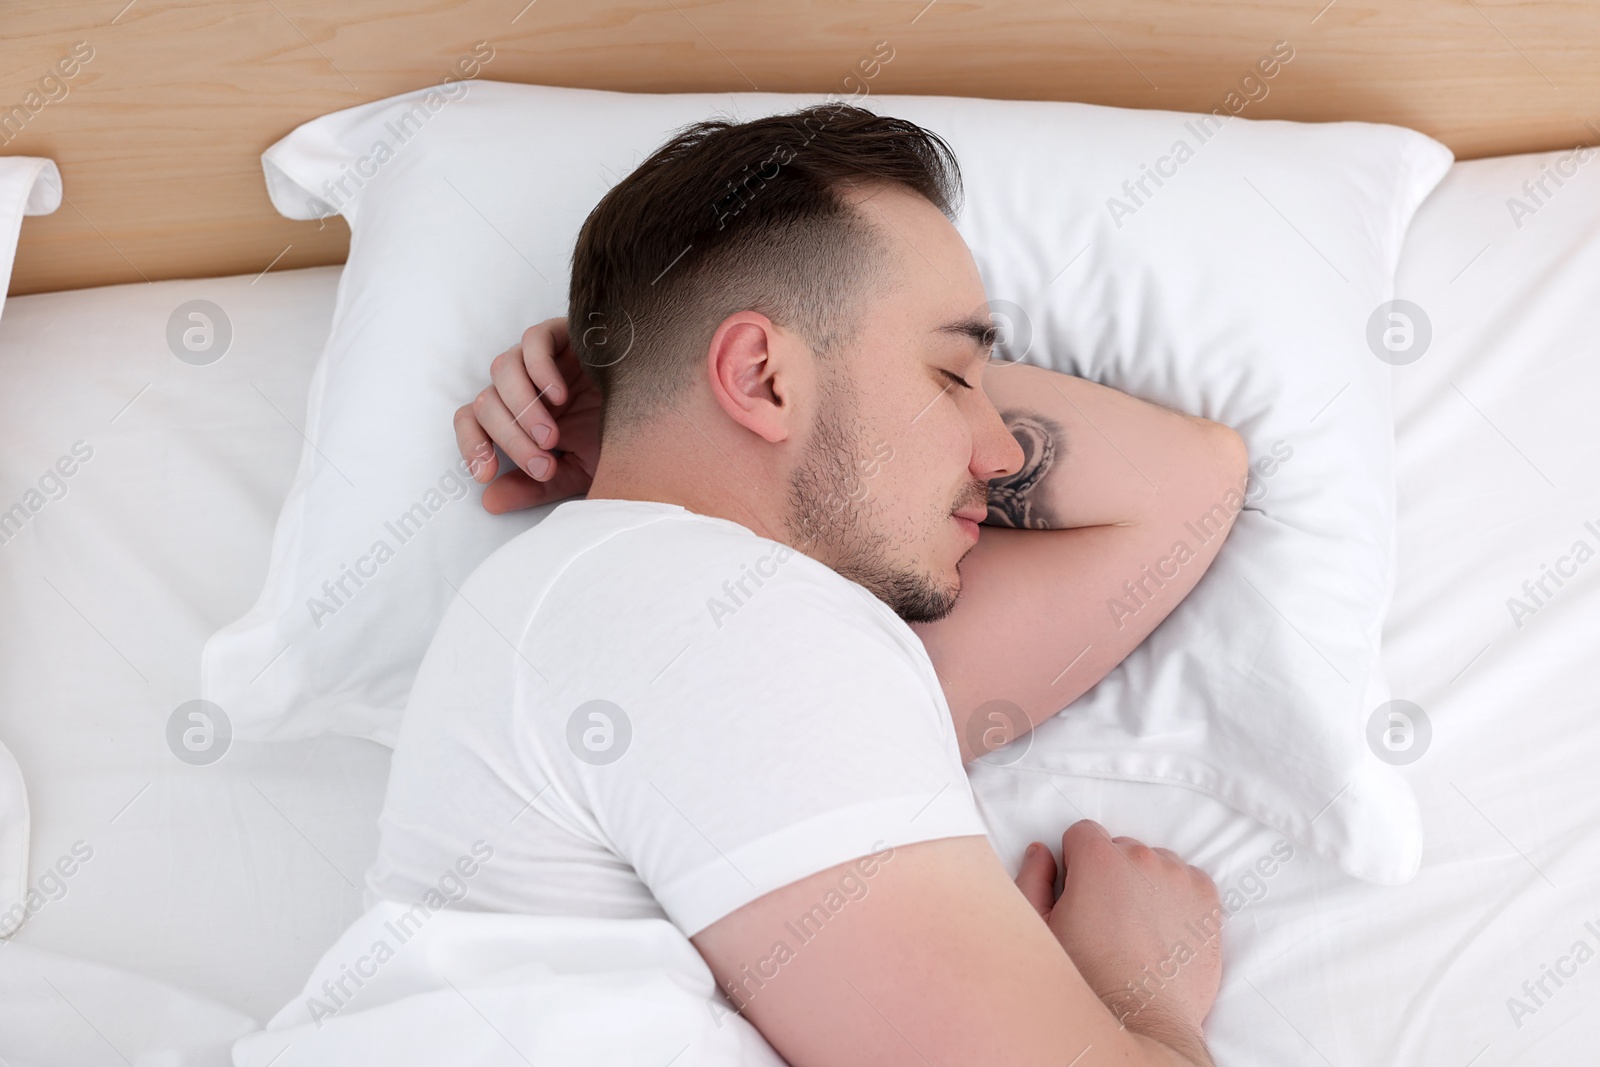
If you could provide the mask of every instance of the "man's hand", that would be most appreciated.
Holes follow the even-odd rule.
[[[496,515],[584,494],[591,484],[599,452],[600,394],[571,349],[566,319],[558,316],[528,328],[519,344],[498,355],[491,365],[492,384],[454,413],[454,424],[459,450],[480,483],[491,482],[498,470],[496,443],[518,467],[488,486],[483,495],[483,507]]]
[[[1212,879],[1167,849],[1152,849],[1130,837],[1111,838],[1100,824],[1084,819],[1066,830],[1062,840],[1064,883],[1059,900],[1054,897],[1056,863],[1049,849],[1040,843],[1030,845],[1017,880],[1018,888],[1044,919],[1089,986],[1126,1028],[1167,1045],[1197,1064],[1207,1063],[1200,1027],[1218,992],[1221,970],[1220,930],[1224,915]]]

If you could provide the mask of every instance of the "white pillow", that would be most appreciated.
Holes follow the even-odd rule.
[[[0,315],[4,306],[23,216],[48,214],[59,208],[63,184],[56,164],[49,159],[30,157],[0,157]],[[16,906],[24,901],[27,890],[30,815],[25,787],[20,770],[10,752],[0,743],[0,938],[10,937],[21,924]]]
[[[945,135],[962,161],[967,195],[959,227],[976,254],[998,314],[1016,325],[1003,350],[1237,426],[1259,464],[1293,453],[1257,479],[1267,495],[1240,517],[1231,544],[1191,597],[1125,664],[1034,738],[986,757],[1032,769],[1184,783],[1236,805],[1365,878],[1403,881],[1420,858],[1420,829],[1411,793],[1365,749],[1365,716],[1386,694],[1377,670],[1378,636],[1391,585],[1393,521],[1388,367],[1366,348],[1367,319],[1391,293],[1396,256],[1412,212],[1449,166],[1448,150],[1411,130],[1363,124],[1301,125],[1041,102],[884,95],[863,102]],[[203,695],[225,706],[241,737],[292,737],[333,729],[391,741],[415,669],[453,589],[493,549],[542,516],[483,514],[456,460],[449,415],[485,384],[488,360],[534,322],[565,312],[569,260],[578,228],[600,196],[679,126],[722,112],[744,120],[817,102],[801,94],[649,95],[479,82],[460,100],[430,89],[336,113],[301,126],[262,157],[274,205],[293,219],[343,213],[354,232],[331,338],[311,391],[303,463],[279,521],[267,584],[255,609],[211,639],[203,660]],[[406,512],[416,517],[403,542],[391,523]],[[978,783],[1016,768],[976,768]]]
[[[47,158],[13,156],[0,158],[0,315],[9,285],[22,219],[25,215],[45,215],[53,213],[60,206],[62,195],[62,180],[56,164]]]

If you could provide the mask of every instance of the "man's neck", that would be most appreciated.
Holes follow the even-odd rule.
[[[725,450],[718,450],[705,440],[706,449],[603,447],[587,498],[651,501],[678,505],[694,513],[736,522],[762,537],[782,541],[788,536],[771,502],[759,487],[763,479],[746,470]]]

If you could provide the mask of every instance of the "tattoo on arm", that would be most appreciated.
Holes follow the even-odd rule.
[[[1053,529],[1053,516],[1042,502],[1039,487],[1051,472],[1059,458],[1064,458],[1066,447],[1061,428],[1050,419],[1030,412],[1010,411],[1001,413],[1004,421],[1022,448],[1024,455],[1022,466],[1015,474],[990,481],[986,524],[1021,529]]]

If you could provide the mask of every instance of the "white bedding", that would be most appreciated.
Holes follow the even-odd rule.
[[[286,1006],[264,1031],[241,1040],[234,1050],[235,1067],[341,1067],[358,1062],[392,1067],[431,1067],[446,1063],[469,1063],[477,1067],[515,1067],[519,1064],[569,1064],[596,1067],[685,1064],[700,1067],[782,1067],[783,1062],[750,1023],[719,999],[711,972],[690,942],[666,919],[613,920],[428,910],[381,901],[331,948],[307,982],[305,995]]]
[[[334,268],[195,282],[168,282],[13,298],[0,325],[0,497],[7,507],[80,440],[93,454],[0,554],[0,737],[22,767],[32,805],[31,883],[80,842],[93,853],[15,936],[16,943],[131,970],[201,994],[258,1020],[268,1017],[299,987],[314,960],[361,911],[358,884],[374,849],[374,823],[387,773],[387,750],[342,737],[282,746],[237,745],[214,765],[187,766],[166,746],[167,719],[178,705],[197,696],[199,649],[208,634],[249,605],[263,577],[272,524],[302,448],[298,429],[312,365],[326,335],[339,271]],[[232,323],[232,349],[209,367],[183,363],[167,348],[168,317],[189,299],[209,299],[225,309]],[[5,1043],[14,1032],[0,1017],[0,1057],[27,1061]],[[87,1026],[62,1007],[62,1026]]]
[[[1245,871],[1281,839],[1218,803],[1177,788],[978,768],[974,780],[1004,856],[1084,815],[1180,851],[1211,871],[1237,906],[1227,926],[1225,984],[1207,1028],[1220,1065],[1590,1063],[1600,1031],[1600,962],[1569,956],[1577,940],[1600,949],[1600,862],[1600,793],[1590,785],[1600,753],[1600,658],[1592,653],[1600,610],[1600,560],[1585,563],[1517,629],[1506,603],[1581,538],[1600,546],[1600,440],[1593,430],[1600,380],[1593,339],[1600,334],[1600,178],[1582,171],[1517,229],[1504,202],[1549,159],[1527,158],[1459,164],[1415,222],[1398,289],[1432,317],[1434,345],[1416,364],[1396,368],[1400,573],[1384,653],[1395,695],[1421,705],[1433,725],[1432,747],[1404,772],[1417,789],[1428,839],[1420,875],[1399,889],[1362,884],[1303,854],[1252,878]],[[353,739],[236,747],[214,766],[186,766],[165,745],[171,710],[195,695],[197,654],[206,634],[247,607],[261,580],[274,516],[296,465],[303,398],[331,308],[336,269],[13,298],[0,325],[0,494],[15,498],[78,439],[92,443],[94,456],[16,541],[0,546],[0,733],[27,777],[33,811],[33,879],[82,839],[94,855],[0,952],[0,1056],[15,1064],[118,1064],[160,1044],[169,1019],[173,1045],[221,1041],[244,1015],[263,1023],[295,997],[316,963],[360,913],[356,884],[371,854],[388,753]],[[188,366],[168,352],[163,330],[173,307],[195,296],[224,305],[234,324],[233,350],[211,367]],[[126,998],[105,974],[30,1000],[20,994],[46,966],[77,968],[57,954],[133,971],[198,996],[167,992],[156,1010],[148,980],[129,978]],[[1541,968],[1576,970],[1557,987]],[[1522,987],[1543,978],[1538,1004]]]

